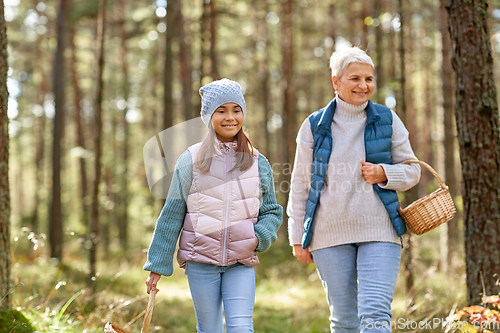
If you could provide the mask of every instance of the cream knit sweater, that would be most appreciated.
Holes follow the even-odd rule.
[[[313,237],[309,248],[311,251],[336,245],[370,241],[384,241],[400,244],[400,240],[395,231],[385,207],[371,185],[364,180],[361,171],[361,161],[365,161],[364,132],[367,117],[365,109],[367,104],[357,105],[348,104],[337,97],[337,106],[332,123],[332,132],[333,146],[326,179],[315,215]],[[297,147],[294,166],[291,180],[292,186],[289,196],[287,211],[289,218],[288,228],[290,244],[301,244],[304,229],[303,224],[306,204],[310,187],[313,139],[308,118],[301,125],[297,138]],[[417,184],[420,177],[420,166],[397,164],[407,160],[416,159],[408,138],[408,132],[399,117],[393,111],[393,131],[391,152],[394,165],[382,164],[388,180],[386,184],[377,184],[381,187],[398,191],[405,191]]]

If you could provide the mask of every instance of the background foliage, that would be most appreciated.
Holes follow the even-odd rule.
[[[358,0],[348,1],[296,0],[292,1],[190,0],[181,1],[182,20],[169,23],[165,0],[147,1],[109,0],[107,7],[103,100],[103,151],[99,198],[100,224],[95,294],[88,293],[90,222],[84,213],[90,210],[91,192],[82,197],[80,160],[85,160],[88,186],[92,188],[96,128],[94,123],[95,105],[98,1],[72,0],[67,20],[64,80],[66,94],[61,187],[64,247],[62,261],[50,257],[48,241],[52,184],[52,141],[55,106],[51,85],[57,39],[56,26],[59,1],[5,0],[5,15],[8,22],[9,54],[10,181],[11,185],[14,302],[41,332],[73,331],[100,332],[105,321],[113,321],[133,331],[140,331],[140,316],[147,300],[144,283],[148,274],[141,269],[162,202],[150,195],[141,151],[146,141],[165,129],[164,114],[169,114],[174,125],[198,116],[200,100],[197,91],[200,86],[220,77],[235,79],[243,85],[248,110],[245,126],[255,146],[268,157],[275,172],[278,201],[286,206],[291,157],[284,152],[295,144],[286,133],[288,124],[296,124],[289,130],[294,135],[307,115],[327,104],[333,96],[328,60],[335,47],[351,44],[367,50],[376,63],[378,89],[373,99],[394,109],[405,118],[417,156],[434,165],[439,174],[445,174],[442,81],[440,72],[443,65],[438,0],[405,0],[404,21],[400,21],[399,2],[390,0]],[[277,244],[260,258],[254,321],[256,332],[328,332],[328,313],[323,290],[313,266],[306,266],[294,260],[287,245],[286,219]],[[465,274],[462,233],[453,239],[444,226],[421,237],[411,237],[411,257],[403,262],[393,307],[394,317],[418,321],[433,317],[445,318],[451,310],[465,302]],[[162,279],[153,321],[159,331],[190,332],[196,324],[186,280],[181,270],[176,270],[173,277]],[[490,1],[490,32],[497,75],[500,47],[500,1]],[[436,188],[438,184],[428,175],[423,177],[417,193],[422,195]],[[172,72],[167,79],[171,84],[171,102],[165,102],[165,70],[171,64]],[[78,124],[80,119],[84,140],[83,145],[77,142]],[[453,228],[460,231],[463,225],[458,215]],[[455,193],[456,204],[461,211],[461,194]],[[285,22],[291,22],[291,34],[285,34]],[[286,3],[293,4],[289,15],[284,10]],[[407,47],[403,54],[400,47],[402,39]],[[215,24],[215,34],[210,33],[209,24]],[[285,95],[293,99],[291,111]],[[401,108],[404,91],[407,108]],[[123,226],[124,206],[128,223]],[[285,68],[294,68],[291,74],[285,73]],[[164,56],[169,47],[172,56]]]

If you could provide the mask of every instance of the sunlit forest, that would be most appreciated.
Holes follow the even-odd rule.
[[[470,256],[472,263],[491,257],[498,267],[499,207],[500,194],[491,202],[480,199],[480,194],[494,193],[496,173],[478,181],[478,187],[463,185],[470,169],[463,154],[467,150],[468,136],[456,119],[467,103],[456,103],[463,88],[458,82],[457,40],[451,38],[446,0],[182,0],[2,0],[7,37],[8,152],[10,203],[10,283],[6,300],[32,324],[33,331],[19,319],[0,319],[0,332],[102,332],[106,322],[113,322],[131,332],[140,332],[148,297],[145,282],[149,273],[142,269],[157,219],[166,198],[161,189],[152,190],[161,175],[152,177],[152,164],[163,163],[147,158],[147,142],[155,142],[164,130],[177,128],[163,148],[171,164],[188,147],[187,143],[200,141],[204,134],[186,130],[181,124],[199,124],[201,101],[198,88],[214,80],[227,77],[240,83],[246,100],[245,129],[255,147],[267,157],[273,169],[277,200],[286,210],[298,129],[308,115],[328,104],[334,96],[328,59],[334,50],[356,45],[373,57],[377,88],[371,100],[395,110],[407,127],[415,156],[431,165],[447,184],[458,211],[451,221],[423,235],[404,235],[404,247],[393,307],[394,332],[439,332],[443,328],[397,325],[404,322],[417,323],[446,318],[457,310],[481,302],[481,296],[498,295],[497,277],[485,278],[487,288],[476,280],[477,290],[467,282],[466,218],[477,217],[471,207],[485,201],[492,216],[483,219],[489,222],[477,228],[486,241],[496,242],[496,249],[475,242],[479,257]],[[314,264],[303,264],[293,257],[289,243],[286,212],[277,242],[259,257],[254,322],[255,332],[329,332],[329,311],[324,290]],[[160,280],[150,332],[195,332],[196,320],[185,272],[174,263],[174,275]],[[485,14],[496,88],[500,83],[500,0],[490,0]],[[440,187],[433,174],[423,168],[421,180],[413,190],[398,194],[403,207]],[[498,102],[475,92],[479,99],[494,109],[498,136]],[[3,329],[4,320],[20,322],[13,331]],[[485,160],[476,168],[498,167],[498,163]],[[477,143],[477,149],[489,146],[485,143]],[[471,193],[472,200],[467,202],[465,193]],[[484,64],[479,60],[473,64],[481,68]]]

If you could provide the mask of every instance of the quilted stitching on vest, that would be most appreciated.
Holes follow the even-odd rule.
[[[243,172],[237,169],[227,173],[226,171],[232,169],[236,162],[236,153],[231,150],[218,149],[212,160],[210,171],[205,175],[194,167],[201,143],[189,147],[193,162],[193,180],[187,200],[187,212],[179,242],[179,249],[177,259],[182,268],[187,260],[208,263],[220,266],[228,266],[238,262],[252,267],[259,263],[255,250],[259,242],[255,235],[254,226],[257,222],[260,206],[259,197],[258,153],[255,149],[254,163],[249,169]]]
[[[306,206],[304,222],[304,232],[302,242],[302,246],[304,249],[308,247],[312,238],[314,226],[314,216],[325,179],[332,148],[331,122],[332,122],[336,106],[336,101],[332,100],[326,107],[315,112],[309,116],[309,119],[314,140],[313,147],[313,156],[310,192]],[[367,162],[379,164],[379,163],[392,164],[391,150],[392,146],[392,113],[390,109],[384,106],[369,101],[366,109],[367,115],[367,122],[364,133],[366,160]],[[400,236],[406,232],[406,226],[399,213],[399,209],[400,205],[396,191],[383,189],[374,183],[373,188],[379,196],[389,215],[396,232]]]

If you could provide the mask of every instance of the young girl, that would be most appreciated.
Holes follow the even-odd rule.
[[[177,260],[187,275],[195,310],[198,333],[223,333],[223,305],[225,314],[227,332],[254,332],[252,319],[254,306],[255,286],[254,266],[259,263],[256,253],[266,251],[277,238],[277,231],[282,222],[282,207],[277,204],[274,190],[272,170],[266,158],[257,152],[242,129],[246,108],[245,101],[238,83],[227,79],[222,79],[203,86],[200,90],[202,101],[201,116],[203,121],[209,128],[209,133],[203,142],[191,146],[178,159],[166,202],[158,219],[144,269],[151,272],[146,282],[148,293],[156,287],[161,275],[169,276],[173,273],[172,261],[177,241],[180,236]]]

